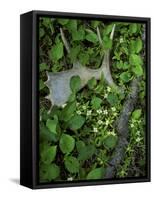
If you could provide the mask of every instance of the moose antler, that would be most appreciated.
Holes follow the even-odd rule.
[[[100,78],[103,73],[105,81],[111,86],[115,86],[115,84],[113,81],[110,70],[110,50],[106,50],[102,63],[99,69],[91,69],[82,65],[79,61],[76,61],[73,65],[72,69],[64,71],[54,73],[52,72],[47,72],[47,76],[48,78],[46,82],[45,83],[49,89],[50,90],[50,94],[45,98],[49,99],[52,103],[52,105],[61,106],[67,102],[70,95],[71,95],[70,80],[73,76],[79,76],[81,80],[81,89],[86,85],[89,80],[93,77],[97,80],[101,79]],[[61,37],[67,52],[70,53],[70,46],[66,39],[62,28],[60,28],[60,31]],[[115,29],[115,25],[114,24],[110,35],[110,39],[113,39],[113,37]],[[100,36],[99,28],[97,28],[97,33],[100,43],[102,43]]]

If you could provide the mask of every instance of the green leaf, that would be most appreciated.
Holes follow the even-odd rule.
[[[93,145],[86,145],[88,146],[84,146],[83,149],[82,147],[79,153],[78,159],[80,160],[84,160],[82,161],[87,160],[92,157],[96,150],[95,146]]]
[[[104,177],[105,173],[105,169],[102,167],[98,168],[96,168],[90,171],[88,174],[86,179],[90,180],[91,179],[102,179]]]
[[[59,166],[55,165],[57,164],[52,164],[50,165],[41,165],[40,170],[40,178],[41,182],[50,181],[51,181],[57,178],[60,174],[60,170]]]
[[[69,56],[71,60],[72,63],[75,62],[80,51],[80,46],[79,45],[77,46],[73,48],[72,47],[69,55]]]
[[[75,31],[77,31],[77,20],[74,20],[70,19],[66,26],[67,28],[70,32]]]
[[[85,65],[89,63],[89,55],[85,52],[80,52],[79,56],[79,60],[83,66],[84,65]]]
[[[49,164],[55,159],[57,148],[57,146],[50,146],[46,145],[45,147],[41,152],[41,161],[45,163],[45,164]]]
[[[96,87],[97,82],[95,78],[94,77],[90,79],[87,84],[88,84],[89,89],[94,89],[95,85]]]
[[[108,25],[104,28],[103,33],[105,35],[109,35],[107,34],[111,33],[113,26],[113,24],[109,24],[111,25]]]
[[[63,43],[61,42],[59,42],[54,45],[49,53],[50,58],[54,60],[55,61],[57,61],[63,57]]]
[[[48,67],[46,63],[41,63],[39,66],[39,68],[41,72],[45,70],[48,70]]]
[[[72,117],[68,123],[69,128],[73,130],[77,130],[81,128],[85,122],[85,118],[83,116],[79,115],[76,115]]]
[[[69,21],[69,19],[59,19],[61,18],[57,19],[58,23],[60,23],[62,25],[66,25]]]
[[[83,147],[85,147],[85,143],[81,140],[80,140],[76,142],[76,146],[78,153],[80,152]]]
[[[103,142],[104,146],[110,149],[112,149],[116,146],[117,142],[117,136],[111,135],[110,135],[106,137]]]
[[[58,120],[55,116],[54,119],[55,120],[52,120],[48,119],[46,123],[47,128],[52,132],[52,133],[57,134],[56,127],[57,129]]]
[[[138,120],[141,116],[142,112],[141,109],[135,109],[137,110],[133,111],[132,115],[133,119]]]
[[[133,24],[130,24],[129,28],[129,32],[132,34],[136,33],[138,29],[137,26],[137,24],[135,23],[131,23]]]
[[[131,54],[129,60],[130,64],[134,66],[138,65],[142,65],[143,63],[142,59],[139,55],[133,54]]]
[[[61,120],[65,121],[65,122],[69,121],[75,112],[76,110],[76,102],[71,102],[67,104],[62,111],[60,118],[61,116]]]
[[[101,99],[98,97],[94,96],[92,99],[91,104],[93,109],[99,109],[101,107],[102,99]]]
[[[60,139],[59,145],[61,150],[64,154],[67,153],[68,153],[72,152],[75,146],[75,139],[71,136],[67,134],[62,134],[61,138]]]
[[[80,89],[81,85],[81,80],[79,76],[73,76],[70,81],[70,85],[72,92],[76,92],[75,93]]]
[[[77,41],[84,40],[85,34],[84,30],[81,28],[80,29],[72,32],[72,37],[73,41]]]
[[[134,69],[132,69],[136,76],[142,76],[143,74],[143,69],[141,65],[137,65],[132,68]]]
[[[66,158],[65,156],[64,162],[66,169],[71,173],[77,173],[79,170],[79,162],[75,157],[71,156],[67,156]]]
[[[42,90],[45,86],[45,85],[42,79],[40,79],[39,82],[39,89]]]
[[[112,41],[109,37],[105,36],[104,35],[103,39],[102,43],[103,41],[103,47],[106,49],[111,49],[112,45]]]
[[[40,38],[44,36],[45,32],[43,28],[40,28],[39,31],[39,36]]]
[[[128,72],[124,72],[120,74],[120,79],[124,82],[126,83],[130,81],[131,79],[131,74]]]
[[[91,26],[95,28],[101,23],[101,21],[93,20],[91,22]]]
[[[113,106],[117,104],[118,102],[118,98],[116,94],[112,93],[110,93],[107,97],[107,101]]]
[[[91,32],[86,35],[86,40],[90,41],[90,42],[94,43],[98,42],[98,38],[96,34],[93,32]]]
[[[135,40],[131,40],[130,43],[130,48],[129,46],[130,50],[130,53],[139,53],[142,49],[142,40],[138,38],[138,39]]]

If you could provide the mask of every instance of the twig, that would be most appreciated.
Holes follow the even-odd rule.
[[[70,52],[70,47],[68,41],[67,43],[67,39],[66,39],[62,28],[60,28],[60,32],[62,40],[66,49],[69,54]]]

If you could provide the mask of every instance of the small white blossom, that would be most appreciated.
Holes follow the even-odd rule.
[[[117,116],[118,114],[117,113],[113,113],[113,116]]]
[[[113,107],[110,109],[114,112],[117,110],[115,109],[117,108]]]
[[[84,105],[82,106],[83,110],[86,110],[86,106]]]
[[[111,90],[111,89],[108,85],[107,90],[109,93]]]
[[[104,122],[102,120],[98,120],[98,124],[100,125]]]
[[[136,142],[140,142],[141,140],[140,136],[139,138],[138,136],[136,139]]]
[[[122,37],[120,39],[120,43],[122,43],[124,41]]]
[[[90,110],[87,111],[87,116],[90,116],[92,111]]]
[[[99,115],[100,114],[102,113],[102,110],[100,109],[96,111]]]
[[[73,181],[73,177],[68,177],[67,180],[69,181]]]
[[[130,126],[131,126],[132,129],[134,126],[133,122]]]
[[[62,105],[62,108],[64,108],[67,104],[66,103]]]
[[[110,122],[108,121],[110,120],[106,120],[105,125],[108,126]]]
[[[99,130],[95,127],[94,126],[93,130],[96,134],[98,131]]]
[[[109,113],[107,112],[109,111],[105,110],[104,109],[103,114],[107,115]]]
[[[136,135],[140,135],[140,131],[138,131],[137,130]]]
[[[105,93],[104,98],[107,98],[108,96],[108,94],[106,94]]]
[[[76,106],[79,106],[79,103],[77,101]]]
[[[81,113],[81,111],[79,109],[76,113],[80,115]]]

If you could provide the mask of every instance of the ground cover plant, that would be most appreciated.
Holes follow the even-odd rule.
[[[145,74],[146,70],[145,59],[145,28],[143,24],[136,23],[110,22],[91,20],[83,20],[41,17],[39,21],[39,104],[40,121],[39,136],[39,178],[40,182],[86,180],[115,178],[138,177],[144,176],[146,172],[145,169],[146,160],[145,151],[145,119],[146,115],[145,110]],[[60,105],[56,104],[56,98],[52,101],[54,92],[52,86],[47,82],[48,74],[57,74],[63,71],[71,70],[76,63],[81,63],[80,70],[89,69],[98,70],[103,62],[105,55],[108,60],[110,65],[109,71],[111,76],[108,80],[107,74],[103,73],[97,78],[93,75],[86,80],[81,78],[80,73],[70,77],[69,82],[70,93],[67,101]],[[61,96],[60,86],[58,91],[55,92]],[[114,35],[111,35],[114,29]],[[56,81],[54,85],[58,85]]]

